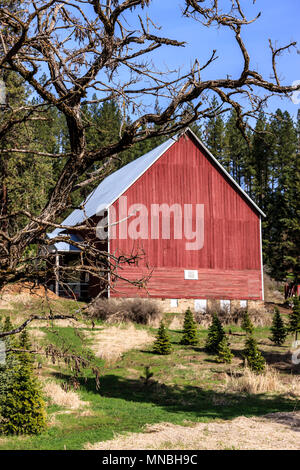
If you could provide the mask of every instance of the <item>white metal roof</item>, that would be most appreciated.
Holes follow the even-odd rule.
[[[53,247],[56,251],[63,252],[79,252],[82,250],[76,246],[68,244],[70,243],[64,242],[56,242]],[[65,235],[61,232],[64,230],[56,228],[52,233],[48,233],[47,235],[50,239],[54,238],[59,235]],[[71,240],[75,242],[81,242],[82,240],[75,234],[66,234],[70,240]]]
[[[105,178],[89,195],[82,204],[83,210],[79,209],[74,210],[62,223],[62,225],[69,226],[75,226],[81,224],[85,220],[99,213],[110,206],[162,156],[177,140],[177,136],[174,136],[154,149],[126,165]],[[193,132],[189,127],[185,132],[190,132],[199,145],[209,156],[221,171],[233,184],[238,190],[250,203],[256,210],[260,214],[265,217],[264,213],[230,175]],[[71,251],[76,247],[67,248],[68,244],[63,242],[55,244],[58,251]],[[53,238],[63,231],[63,229],[56,229],[50,234],[48,234],[49,238]]]
[[[171,146],[176,142],[176,137],[173,137],[149,152],[126,165],[108,176],[91,192],[82,205],[85,210],[75,209],[62,223],[62,225],[73,226],[80,224],[85,220],[106,209],[112,204],[167,150]]]

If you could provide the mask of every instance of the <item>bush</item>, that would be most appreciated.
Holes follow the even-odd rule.
[[[287,334],[287,330],[285,326],[279,311],[278,307],[274,307],[274,313],[272,325],[271,330],[272,335],[269,339],[277,345],[280,346],[284,344]]]
[[[225,332],[219,319],[216,313],[213,316],[212,323],[208,330],[208,335],[206,341],[205,347],[205,351],[211,353],[218,353],[218,349],[219,345],[225,336]]]
[[[192,311],[188,308],[185,313],[183,329],[183,336],[180,342],[180,344],[187,345],[195,345],[198,343],[197,334],[197,326],[195,321],[193,315]]]
[[[153,347],[153,352],[157,354],[163,355],[167,355],[170,354],[171,350],[171,345],[168,333],[163,322],[161,322],[158,331],[156,340]]]
[[[124,299],[120,300],[110,299],[98,299],[91,303],[88,312],[89,316],[93,319],[107,321],[111,323],[129,322],[133,322],[141,324],[149,324],[161,318],[161,312],[156,302],[149,300],[136,298],[138,299]]]
[[[244,353],[243,354],[246,362],[250,369],[256,372],[262,372],[265,368],[266,363],[262,355],[258,349],[256,340],[254,339],[252,335],[249,335],[246,340],[245,345]]]

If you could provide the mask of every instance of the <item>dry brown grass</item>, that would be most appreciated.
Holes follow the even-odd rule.
[[[176,315],[171,321],[168,327],[168,329],[173,330],[181,330],[183,329],[184,317],[185,316],[180,316]]]
[[[226,376],[226,390],[229,392],[238,392],[251,394],[268,393],[279,393],[288,395],[294,397],[300,397],[300,379],[296,376],[291,377],[288,383],[283,383],[282,379],[279,373],[275,368],[267,367],[264,373],[258,374],[252,372],[249,368],[245,368],[243,375],[241,375],[233,371],[230,376]]]
[[[260,418],[253,418],[239,417],[233,420],[224,422],[216,421],[208,423],[200,423],[188,427],[164,423],[147,427],[144,433],[133,433],[123,436],[118,436],[113,440],[86,445],[85,448],[91,450],[144,450],[149,449],[198,450],[206,450],[211,449],[218,450],[229,449],[272,450],[300,450],[299,434],[300,428],[300,412],[296,413],[278,413],[282,419],[278,422],[276,413]]]
[[[52,381],[47,380],[43,384],[43,389],[45,394],[48,398],[51,403],[60,406],[67,408],[71,410],[75,410],[83,408],[88,406],[88,402],[85,402],[81,400],[76,392],[72,391],[66,391],[61,388],[60,385]]]
[[[93,339],[93,343],[91,347],[97,357],[112,361],[116,360],[121,357],[124,352],[133,349],[138,349],[151,343],[154,341],[154,337],[144,330],[137,329],[132,325],[119,325],[106,328],[101,331],[93,332],[91,334]]]

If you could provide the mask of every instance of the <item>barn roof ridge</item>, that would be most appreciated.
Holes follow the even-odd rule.
[[[178,141],[181,136],[189,132],[200,146],[222,172],[233,184],[238,190],[250,203],[256,210],[260,214],[265,217],[264,213],[224,168],[192,130],[188,127],[181,133],[170,138],[155,148],[124,166],[109,175],[91,192],[83,203],[84,210],[80,209],[75,209],[62,223],[62,225],[69,226],[76,226],[110,206],[128,189],[172,146]],[[51,238],[57,236],[64,229],[55,229],[51,234],[47,234]]]

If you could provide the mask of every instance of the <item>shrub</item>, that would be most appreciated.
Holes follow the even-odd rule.
[[[91,318],[111,322],[109,323],[132,322],[143,324],[149,324],[161,318],[161,312],[156,302],[145,299],[124,299],[120,300],[110,299],[101,299],[99,298],[92,303],[89,308],[88,313]]]
[[[157,354],[163,355],[167,355],[170,354],[171,350],[171,346],[169,336],[163,322],[161,322],[158,331],[156,340],[153,346],[153,352]]]
[[[245,345],[244,353],[243,354],[246,362],[250,369],[256,372],[262,372],[265,368],[265,361],[263,357],[257,347],[257,343],[255,339],[254,339],[252,335],[248,335],[246,340]]]
[[[243,320],[241,326],[241,327],[246,333],[252,335],[254,331],[254,327],[250,319],[248,312],[246,311],[244,314]]]
[[[185,313],[183,329],[183,335],[180,344],[187,345],[195,345],[198,343],[197,334],[197,326],[195,321],[193,315],[192,311],[188,308]]]
[[[225,335],[220,343],[219,342],[218,349],[217,362],[222,363],[226,363],[230,364],[232,360],[233,356],[233,355],[229,347],[228,339]]]
[[[215,314],[214,313],[211,325],[208,330],[208,335],[206,340],[205,347],[206,352],[213,353],[218,353],[218,349],[219,345],[225,336],[225,332],[219,319],[217,315]]]
[[[287,334],[287,330],[285,326],[279,311],[278,307],[275,307],[271,330],[272,335],[269,339],[277,345],[280,346],[284,344]]]

